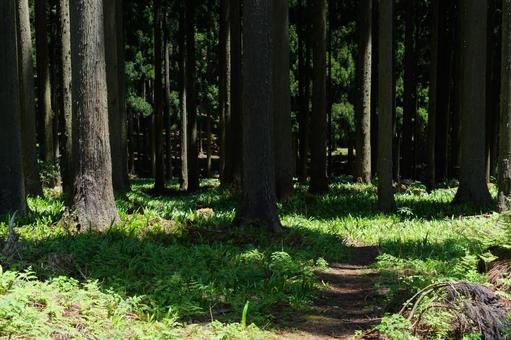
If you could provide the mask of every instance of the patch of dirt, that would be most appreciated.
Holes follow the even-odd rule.
[[[376,247],[359,247],[353,249],[351,263],[341,263],[331,264],[329,270],[318,274],[325,285],[324,289],[316,301],[311,311],[307,312],[301,319],[287,324],[282,324],[278,335],[285,339],[351,339],[357,330],[367,330],[379,322],[384,313],[385,308],[382,303],[385,290],[375,288],[375,284],[379,276],[378,272],[369,268],[370,264],[374,262],[379,252]]]

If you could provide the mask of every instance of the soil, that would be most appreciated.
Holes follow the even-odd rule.
[[[292,321],[288,323],[282,322],[279,337],[286,339],[351,339],[358,330],[366,331],[379,322],[384,313],[383,298],[386,292],[375,287],[380,274],[369,267],[375,260],[379,252],[376,247],[359,247],[353,249],[352,260],[347,263],[341,263],[331,264],[327,271],[318,273],[325,287],[310,311],[297,321]]]

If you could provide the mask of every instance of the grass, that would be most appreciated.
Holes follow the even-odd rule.
[[[239,229],[230,225],[238,199],[211,179],[202,183],[205,189],[194,195],[183,195],[173,184],[167,196],[152,197],[150,181],[137,181],[128,196],[116,200],[123,222],[109,229],[105,235],[71,233],[57,224],[65,209],[58,192],[47,190],[44,198],[29,199],[31,214],[17,219],[17,228],[23,247],[16,259],[1,259],[3,270],[0,274],[0,337],[19,337],[134,338],[229,338],[265,339],[277,336],[273,327],[277,318],[291,319],[308,308],[322,287],[314,272],[323,269],[331,262],[348,261],[356,245],[376,245],[383,252],[375,266],[385,274],[380,285],[390,288],[389,307],[390,313],[414,292],[432,282],[451,279],[485,280],[476,270],[480,257],[490,244],[503,237],[499,215],[467,206],[450,205],[456,190],[447,188],[428,194],[418,185],[397,196],[398,212],[392,215],[381,215],[375,207],[376,194],[375,187],[350,183],[340,178],[328,194],[320,197],[309,195],[304,186],[298,186],[296,195],[278,208],[287,233],[275,235],[256,229]],[[0,234],[6,237],[8,216],[0,221]]]

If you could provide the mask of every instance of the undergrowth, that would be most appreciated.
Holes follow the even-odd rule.
[[[278,207],[286,232],[279,236],[254,228],[241,229],[231,226],[238,197],[219,187],[216,181],[204,181],[202,190],[193,196],[177,192],[177,185],[173,184],[165,196],[154,196],[151,191],[152,182],[136,181],[131,192],[116,200],[123,221],[103,234],[72,234],[57,223],[64,212],[64,205],[58,191],[46,189],[44,198],[30,198],[31,213],[16,219],[16,231],[20,234],[22,247],[15,259],[0,259],[3,268],[0,274],[0,336],[94,338],[229,338],[266,339],[275,336],[274,328],[276,319],[291,319],[306,312],[323,286],[314,272],[325,269],[329,263],[349,261],[355,246],[377,245],[382,253],[374,265],[384,274],[379,284],[388,290],[387,311],[393,313],[416,291],[434,282],[456,279],[485,283],[485,277],[476,270],[489,245],[502,238],[501,216],[471,207],[450,205],[456,189],[448,188],[426,193],[421,186],[414,186],[397,196],[398,212],[392,215],[381,215],[375,207],[376,192],[374,187],[340,180],[326,196],[309,195],[304,187],[298,185],[296,195]],[[380,326],[383,332],[405,332],[406,328],[396,316],[388,316]],[[0,221],[0,236],[6,237],[8,217]]]

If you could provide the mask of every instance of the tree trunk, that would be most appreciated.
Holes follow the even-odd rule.
[[[185,5],[186,41],[186,54],[187,100],[188,130],[188,184],[187,191],[194,192],[199,189],[199,174],[198,151],[197,101],[196,84],[196,63],[195,56],[196,52],[195,43],[195,9],[196,5],[194,0],[187,0]]]
[[[230,95],[231,69],[230,48],[231,44],[230,23],[230,0],[221,0],[220,3],[219,53],[219,106],[220,128],[220,178],[222,183],[224,183],[224,177],[226,162],[226,156],[228,148],[227,143],[227,136],[231,121],[231,102]]]
[[[415,151],[414,147],[415,131],[415,127],[417,115],[417,70],[416,39],[416,0],[408,0],[406,4],[406,11],[405,50],[404,93],[403,122],[402,158],[401,167],[402,176],[406,179],[410,179],[414,178],[415,172]]]
[[[235,189],[239,189],[241,185],[242,157],[242,114],[243,104],[242,99],[243,81],[241,69],[242,44],[241,43],[242,36],[241,31],[241,1],[234,0],[230,0],[230,32],[231,36],[230,47],[230,59],[231,63],[230,68],[230,97],[231,101],[230,112],[230,121],[226,127],[226,149],[224,173],[224,185],[232,186]]]
[[[25,187],[27,195],[42,195],[42,188],[37,161],[36,136],[36,121],[34,84],[33,59],[33,52],[30,21],[30,17],[28,0],[17,0],[18,38],[18,57],[19,61],[18,65],[19,69],[21,108],[22,151],[23,157],[23,170],[25,178]]]
[[[311,182],[309,192],[318,194],[328,191],[327,164],[327,160],[326,155],[327,151],[326,140],[327,129],[326,82],[326,21],[327,9],[326,0],[319,0],[314,2],[313,23],[313,34],[314,38],[313,49],[313,96],[312,105],[313,109],[311,124],[311,132],[314,137],[311,141]]]
[[[17,41],[16,8],[15,1],[0,1],[0,44],[0,73],[3,78],[0,84],[0,124],[3,128],[0,138],[0,214],[26,211],[22,150],[20,90],[18,72]]]
[[[487,91],[486,108],[487,112],[486,127],[486,157],[487,181],[490,183],[491,177],[496,177],[498,152],[499,119],[500,89],[501,78],[500,75],[500,68],[501,64],[499,51],[502,52],[501,42],[498,36],[500,24],[499,13],[496,0],[489,0],[488,25],[488,47],[487,72],[486,83]]]
[[[501,106],[500,129],[499,154],[498,191],[498,204],[499,210],[503,212],[511,210],[511,0],[503,0],[502,19],[502,48],[501,93]]]
[[[244,80],[243,87],[244,98],[243,107],[243,190],[241,205],[237,212],[236,222],[242,226],[254,225],[263,226],[276,232],[281,231],[281,226],[277,212],[275,189],[273,136],[273,87],[272,66],[273,62],[271,37],[272,33],[272,0],[245,0],[244,5],[244,43],[245,49],[243,67]]]
[[[105,53],[103,10],[103,2],[95,0],[71,0],[70,5],[72,51],[73,99],[73,137],[74,181],[73,212],[76,219],[78,229],[82,231],[103,231],[110,225],[118,221],[118,217],[114,199],[112,180],[112,169],[109,138],[107,84]]]
[[[395,204],[393,184],[393,153],[392,149],[393,141],[393,37],[393,1],[381,1],[379,8],[379,57],[378,112],[378,158],[377,163],[379,180],[378,187],[378,204],[380,209],[385,212],[392,212],[395,208]]]
[[[300,24],[298,36],[299,42],[299,87],[301,91],[299,101],[299,115],[298,119],[299,129],[299,152],[297,172],[300,183],[307,181],[308,169],[309,143],[309,108],[310,100],[309,95],[310,81],[309,76],[310,44],[307,15],[305,15],[307,6],[303,4],[303,0],[300,0],[299,6],[299,16]]]
[[[461,153],[460,186],[454,201],[458,203],[472,203],[479,207],[489,204],[491,200],[486,180],[485,155],[485,129],[480,126],[484,124],[486,115],[485,109],[486,91],[486,54],[480,51],[486,51],[487,23],[487,1],[475,0],[468,0],[463,2],[462,10],[463,20],[462,36],[464,43],[462,53],[462,63],[464,79],[462,84],[461,129]]]
[[[275,168],[276,194],[279,199],[284,200],[291,196],[293,189],[293,181],[294,169],[292,149],[292,131],[291,108],[290,78],[289,35],[288,31],[289,21],[289,5],[287,0],[273,0],[273,84],[274,130]]]
[[[438,52],[439,30],[440,0],[433,0],[431,35],[430,76],[429,98],[428,119],[428,129],[427,160],[427,166],[426,170],[427,186],[429,190],[433,190],[436,184],[436,160],[437,120],[437,115],[438,109],[437,105],[438,93]]]
[[[47,35],[47,15],[46,10],[47,4],[47,0],[39,0],[35,2],[35,23],[36,33],[37,89],[38,115],[41,122],[40,126],[42,133],[41,143],[42,159],[46,162],[55,162],[55,157],[53,127],[53,113],[51,105],[51,89],[49,63],[48,36]]]
[[[186,49],[186,36],[185,25],[186,17],[183,9],[180,20],[180,62],[181,84],[180,102],[181,110],[181,181],[180,186],[181,190],[188,191],[189,181],[188,152],[189,145],[188,128],[187,89],[188,91],[186,68],[187,68]]]
[[[362,0],[359,4],[359,47],[358,82],[359,90],[358,88],[359,97],[356,120],[356,146],[357,154],[356,177],[364,183],[371,183],[371,117],[372,63],[373,54],[372,49],[372,29],[373,11],[372,0]]]
[[[155,95],[154,100],[154,118],[155,124],[154,131],[155,153],[155,184],[154,188],[155,192],[160,193],[164,191],[165,187],[165,182],[163,143],[163,90],[162,43],[162,38],[163,22],[161,0],[154,0],[154,56],[155,78],[154,90]]]
[[[165,66],[165,93],[164,98],[165,102],[164,109],[164,119],[165,141],[165,157],[166,179],[172,179],[173,175],[172,150],[171,125],[171,114],[170,97],[171,87],[170,83],[171,79],[170,74],[171,70],[170,61],[170,54],[169,35],[167,30],[164,40]],[[168,20],[166,20],[166,27],[168,24]]]

